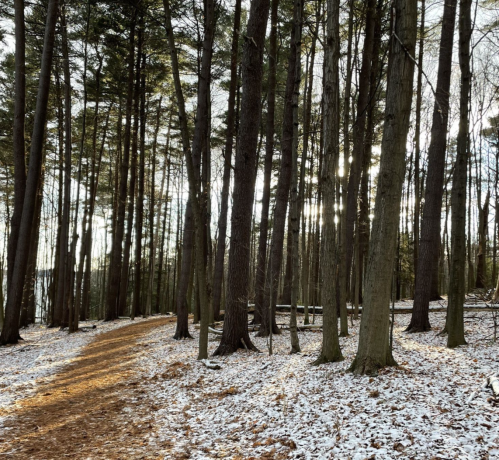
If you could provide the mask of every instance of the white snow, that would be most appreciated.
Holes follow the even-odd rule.
[[[487,377],[499,371],[498,344],[490,341],[491,313],[474,312],[465,314],[468,345],[452,350],[445,348],[446,338],[436,335],[445,323],[444,313],[430,313],[433,331],[423,334],[407,334],[402,331],[410,319],[410,315],[395,315],[394,355],[400,367],[383,370],[378,377],[358,377],[346,372],[356,352],[359,320],[351,330],[351,336],[340,340],[345,361],[316,367],[311,365],[320,350],[322,332],[299,333],[302,354],[290,355],[289,332],[274,337],[274,356],[268,356],[267,340],[251,336],[262,353],[242,351],[228,357],[211,359],[221,364],[222,370],[210,370],[197,360],[197,330],[191,329],[195,339],[178,342],[172,339],[174,324],[153,330],[143,341],[148,343],[149,352],[141,362],[141,374],[151,381],[144,383],[150,403],[155,405],[153,428],[155,435],[150,447],[164,458],[216,458],[377,459],[452,459],[499,459],[499,409],[486,400],[492,393],[481,386]],[[219,340],[210,334],[210,353],[215,350]],[[469,405],[466,401],[475,390],[477,394]],[[287,322],[287,317],[281,317],[280,322]]]
[[[194,340],[174,341],[175,322],[152,329],[138,344],[141,354],[134,379],[145,392],[127,404],[121,417],[136,426],[151,423],[145,449],[159,458],[227,458],[353,459],[499,459],[499,408],[487,400],[492,392],[483,385],[488,377],[499,372],[499,345],[491,340],[492,316],[490,312],[465,312],[465,326],[468,345],[452,350],[445,348],[446,338],[438,335],[445,322],[445,313],[429,313],[433,331],[422,334],[408,334],[403,331],[409,320],[410,315],[395,315],[394,356],[400,367],[383,369],[378,377],[358,377],[346,372],[356,352],[360,320],[349,324],[351,336],[340,339],[345,361],[316,367],[311,364],[320,351],[322,331],[299,332],[302,354],[290,355],[289,331],[273,338],[274,355],[268,356],[267,340],[251,336],[261,353],[242,350],[228,357],[211,357],[219,342],[219,337],[210,334],[210,361],[222,365],[220,370],[211,370],[197,359],[198,331],[189,325]],[[16,400],[34,393],[39,382],[52,376],[62,366],[72,361],[95,335],[130,323],[127,319],[112,323],[99,323],[96,330],[72,335],[38,326],[22,331],[25,341],[16,347],[0,348],[0,408],[12,407]],[[288,323],[288,316],[281,314],[277,323]]]

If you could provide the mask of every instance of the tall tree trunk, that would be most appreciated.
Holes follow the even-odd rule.
[[[374,212],[374,216],[365,285],[364,305],[369,305],[363,312],[361,321],[358,350],[350,370],[357,374],[375,374],[379,368],[395,363],[389,343],[389,309],[392,279],[396,253],[402,186],[404,180],[406,145],[411,111],[414,63],[413,59],[416,41],[417,19],[417,0],[395,0],[393,7],[392,30],[390,41],[390,54],[388,68],[385,119],[381,150],[380,166]]]
[[[152,312],[154,281],[154,275],[156,264],[156,255],[158,244],[161,222],[161,208],[163,197],[167,166],[170,164],[165,154],[161,177],[160,195],[156,202],[154,181],[157,146],[157,142],[161,119],[162,104],[162,97],[160,97],[158,104],[152,149],[151,160],[153,165],[152,172],[149,212],[150,230],[150,239],[149,270],[149,274],[146,305],[146,314],[150,315]],[[170,180],[169,167],[168,172],[165,206],[167,206],[168,202]],[[169,148],[170,127],[167,134],[166,151],[167,153]],[[161,266],[158,269],[158,285],[160,285],[161,271]],[[156,211],[156,222],[154,226],[154,214]],[[165,223],[163,221],[163,233]],[[156,313],[160,309],[156,308]],[[166,221],[166,215],[163,220]]]
[[[238,144],[236,150],[232,215],[231,220],[231,243],[229,252],[228,279],[224,329],[221,342],[214,354],[221,355],[229,354],[244,346],[250,349],[255,349],[250,339],[247,327],[249,286],[251,223],[254,198],[258,135],[260,123],[263,68],[263,57],[265,46],[265,36],[270,4],[270,0],[251,0],[249,20],[247,26],[242,61],[242,94]]]
[[[447,347],[452,348],[465,344],[464,331],[463,306],[465,295],[466,228],[466,190],[469,137],[469,102],[471,86],[470,51],[470,45],[472,32],[471,17],[471,10],[472,0],[460,0],[459,25],[459,59],[461,74],[460,103],[459,116],[459,128],[457,140],[457,155],[452,184],[451,201],[451,265],[449,287],[448,307],[446,328],[448,333]]]
[[[285,92],[281,148],[281,164],[276,193],[272,236],[269,261],[266,276],[264,303],[262,311],[262,320],[258,336],[265,337],[271,332],[275,334],[281,333],[275,321],[275,308],[278,292],[279,278],[283,261],[284,239],[291,181],[293,142],[293,96],[295,88],[295,72],[297,56],[297,48],[295,44],[295,35],[293,30],[291,38],[288,61],[288,69]],[[289,246],[291,241],[287,240]]]
[[[76,278],[75,301],[75,311],[79,316],[81,321],[85,321],[88,312],[81,299],[86,295],[82,291],[82,285],[85,267],[85,260],[88,259],[87,267],[90,268],[91,264],[89,254],[91,242],[92,222],[93,212],[96,194],[96,183],[98,183],[98,177],[96,181],[96,177],[99,174],[102,155],[102,149],[99,159],[97,159],[97,136],[99,115],[101,70],[102,70],[103,59],[98,53],[99,64],[97,68],[95,76],[96,82],[96,96],[94,112],[92,140],[92,146],[90,190],[84,213],[82,225],[82,240],[80,252],[80,258]],[[88,24],[90,20],[90,13],[87,21],[87,37],[88,35]],[[108,113],[105,132],[107,129],[107,124],[109,120],[109,113]],[[85,50],[85,61],[87,58],[87,53]],[[82,149],[84,139],[82,135]]]
[[[335,183],[338,165],[339,155],[340,109],[339,69],[340,49],[339,25],[340,5],[339,0],[327,0],[327,24],[324,72],[323,104],[324,110],[323,122],[324,152],[324,159],[320,173],[324,199],[323,229],[321,243],[322,258],[321,263],[323,319],[323,340],[321,353],[314,364],[339,361],[343,359],[339,344],[336,301],[337,289],[337,281],[335,261],[336,241],[335,214],[334,210],[335,196]]]
[[[305,234],[306,227],[304,211],[305,203],[305,171],[308,154],[311,126],[312,96],[313,90],[315,57],[317,37],[319,31],[321,16],[321,0],[319,0],[316,6],[316,13],[315,32],[312,38],[310,54],[310,63],[307,69],[305,96],[305,106],[302,159],[300,183],[300,200],[299,205],[303,214],[302,235],[302,298],[304,306],[304,324],[309,324],[308,309],[310,299],[309,294],[310,252],[310,244],[312,235],[311,231],[312,225],[312,215],[309,215],[308,249],[306,249]],[[310,182],[308,186],[308,197],[311,210],[312,185],[313,179],[314,136],[312,133],[312,140],[310,168]]]
[[[89,311],[91,275],[92,250],[93,234],[93,217],[95,209],[95,204],[100,174],[102,158],[109,125],[109,121],[112,105],[111,105],[107,115],[101,142],[97,163],[92,171],[92,176],[90,186],[90,199],[88,217],[88,228],[84,235],[85,253],[85,263],[86,265],[84,273],[83,286],[82,301],[80,313],[85,319],[88,317]],[[96,125],[94,125],[94,130],[96,131]]]
[[[299,116],[298,112],[299,104],[299,97],[301,78],[301,45],[303,4],[301,0],[296,0],[294,4],[294,28],[291,46],[295,53],[294,85],[292,99],[292,115],[293,119],[292,142],[292,168],[290,190],[290,218],[292,237],[288,243],[292,248],[292,278],[290,305],[290,321],[291,353],[297,353],[301,351],[297,331],[297,305],[300,281],[299,237],[300,223],[300,208],[298,188],[298,176]],[[302,158],[302,164],[306,159]]]
[[[260,223],[260,230],[258,244],[256,276],[255,277],[255,323],[260,323],[263,314],[266,273],[267,252],[269,221],[269,215],[273,153],[274,149],[275,119],[276,91],[277,53],[277,40],[278,10],[279,0],[272,0],[271,13],[271,24],[269,40],[269,64],[267,83],[267,105],[266,134],[263,187],[261,216]]]
[[[218,237],[213,278],[213,287],[212,308],[215,321],[220,318],[220,305],[222,289],[222,282],[224,271],[224,264],[226,244],[227,222],[231,167],[231,163],[235,131],[235,123],[236,117],[235,108],[236,106],[235,101],[237,92],[239,39],[239,33],[241,21],[241,0],[236,0],[234,15],[234,21],[232,37],[231,54],[229,95],[228,101],[227,124],[224,157],[224,161],[223,182],[221,196],[220,214],[218,222]]]
[[[64,192],[63,211],[61,227],[60,255],[61,259],[59,270],[56,302],[54,308],[54,314],[51,326],[56,327],[63,327],[67,326],[68,317],[66,310],[66,301],[69,289],[67,282],[70,268],[69,239],[71,204],[71,167],[72,145],[72,127],[71,104],[71,82],[69,56],[67,38],[67,28],[65,18],[65,4],[61,3],[62,54],[63,60],[64,92]]]
[[[140,84],[140,155],[139,166],[138,189],[136,209],[135,232],[135,261],[133,295],[132,306],[133,316],[140,314],[147,314],[147,311],[142,310],[141,295],[142,263],[142,234],[144,207],[144,193],[145,171],[145,132],[146,128],[145,93],[145,54],[141,53],[140,58],[142,62]]]
[[[419,35],[418,71],[416,93],[416,109],[415,132],[415,140],[414,181],[415,185],[414,210],[414,267],[415,281],[417,284],[417,278],[419,254],[420,220],[421,181],[420,180],[421,128],[422,95],[423,62],[424,52],[425,30],[425,15],[426,4],[425,0],[421,0],[421,11]]]
[[[130,179],[128,195],[128,204],[126,232],[123,251],[123,259],[121,277],[120,290],[118,302],[118,309],[119,315],[124,315],[127,308],[128,293],[130,273],[130,254],[132,243],[132,237],[134,217],[136,190],[139,141],[140,117],[141,70],[142,45],[143,29],[139,24],[138,33],[138,40],[136,64],[133,109],[133,127],[131,145]],[[130,316],[132,320],[138,313],[132,305],[130,309]],[[139,23],[143,21],[140,18]]]
[[[208,96],[209,92],[214,29],[215,25],[214,4],[211,0],[207,1],[205,11],[205,34],[203,42],[203,50],[199,82],[196,121],[191,154],[189,134],[185,106],[180,79],[178,61],[171,22],[171,17],[169,1],[164,0],[165,18],[178,108],[183,150],[189,177],[189,201],[186,208],[181,271],[177,296],[177,327],[174,338],[179,339],[191,337],[188,330],[188,318],[187,297],[192,259],[193,233],[195,233],[196,243],[201,250],[204,246],[200,204],[198,200],[200,174],[199,169],[202,148],[208,132],[209,114]],[[205,304],[207,300],[206,269],[203,258],[196,256],[196,268],[202,307],[199,357],[203,358],[207,353],[207,340],[208,308]],[[193,232],[193,218],[197,226],[197,230]]]
[[[457,4],[457,0],[447,0],[444,5],[438,73],[432,124],[430,145],[428,153],[428,172],[425,196],[425,202],[421,227],[421,237],[419,245],[418,265],[412,318],[407,330],[411,332],[422,332],[430,330],[429,313],[429,305],[431,294],[431,286],[436,274],[438,281],[438,257],[440,241],[440,227],[444,181],[449,107],[450,86],[452,62],[453,39]]]
[[[338,307],[340,318],[340,337],[348,336],[347,292],[350,274],[352,254],[350,254],[350,266],[347,266],[347,240],[348,236],[347,215],[347,194],[349,169],[350,143],[350,106],[352,79],[352,46],[354,14],[353,1],[349,1],[348,39],[347,50],[347,63],[344,93],[343,120],[343,174],[339,177],[338,184],[338,193],[341,189],[341,197],[338,195],[338,203],[340,203],[339,218],[338,245],[338,257],[337,261],[338,267]],[[373,45],[366,42],[364,49]],[[353,247],[352,240],[349,244]],[[353,236],[353,225],[351,231]]]
[[[134,55],[135,45],[135,32],[137,9],[133,7],[132,19],[130,28],[129,45],[126,114],[126,119],[123,152],[120,169],[119,189],[118,194],[115,230],[113,234],[107,294],[105,320],[110,321],[118,318],[118,304],[120,289],[120,282],[122,267],[122,247],[124,232],[127,192],[128,173],[130,157],[131,123],[134,88],[134,73],[135,59]]]
[[[26,185],[25,142],[25,116],[26,94],[26,74],[25,64],[26,56],[25,43],[24,0],[14,0],[15,16],[15,90],[14,113],[13,140],[14,168],[14,207],[11,221],[7,255],[7,291],[11,285],[23,208]],[[21,303],[21,297],[17,299]],[[20,309],[20,305],[16,307]]]
[[[369,194],[371,179],[370,173],[373,141],[374,137],[374,131],[376,124],[376,108],[380,94],[380,84],[383,74],[383,63],[380,59],[381,42],[382,34],[382,19],[385,0],[378,0],[377,5],[373,48],[370,78],[369,103],[367,109],[367,113],[366,130],[364,140],[364,149],[362,165],[362,174],[360,190],[359,217],[359,224],[358,228],[359,232],[359,277],[358,281],[359,293],[359,303],[363,303],[363,286],[365,262],[367,259],[370,235],[370,194]]]
[[[373,102],[370,97],[370,89],[371,67],[372,63],[375,38],[375,26],[377,18],[376,11],[376,0],[368,0],[366,6],[366,17],[365,34],[361,68],[359,78],[359,90],[356,109],[357,116],[352,128],[353,134],[352,162],[348,182],[346,214],[346,272],[348,277],[351,272],[354,243],[354,228],[357,217],[358,197],[365,148],[366,126],[366,122],[370,106]]]
[[[58,9],[58,0],[49,0],[47,12],[41,67],[34,121],[29,163],[23,207],[18,239],[15,254],[15,260],[13,265],[11,282],[8,288],[8,293],[5,311],[5,318],[0,339],[0,344],[17,343],[19,338],[18,326],[22,295],[28,260],[32,226],[35,209],[36,196],[40,179],[43,159],[43,146],[50,86],[52,60]]]

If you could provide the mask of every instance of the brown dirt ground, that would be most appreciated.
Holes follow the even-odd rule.
[[[147,421],[153,409],[140,404],[145,392],[140,381],[134,378],[134,371],[140,358],[141,351],[136,342],[151,329],[176,320],[173,318],[156,318],[143,322],[129,325],[98,335],[73,362],[58,373],[48,382],[39,387],[36,395],[17,402],[5,425],[12,429],[0,434],[0,459],[24,460],[95,459],[151,459],[160,458],[154,452],[147,452],[147,440],[152,427]],[[135,425],[124,410],[129,406],[142,422]]]

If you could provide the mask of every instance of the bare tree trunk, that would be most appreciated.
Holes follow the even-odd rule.
[[[324,70],[323,104],[324,108],[323,126],[324,148],[324,159],[321,172],[321,182],[324,195],[324,201],[323,230],[321,243],[322,257],[321,263],[323,320],[323,341],[321,353],[314,364],[319,364],[339,361],[343,359],[339,343],[336,305],[337,281],[335,261],[336,243],[336,234],[334,208],[335,196],[335,185],[339,156],[340,110],[339,69],[340,47],[339,27],[340,4],[339,0],[327,0],[327,28]]]
[[[140,84],[140,112],[139,116],[140,122],[140,155],[139,166],[138,191],[136,208],[135,235],[135,261],[133,295],[132,305],[133,315],[144,314],[148,313],[142,308],[141,295],[142,263],[142,234],[144,207],[144,193],[145,171],[145,138],[146,122],[145,99],[145,54],[141,53],[140,58],[142,62]]]
[[[357,354],[350,368],[355,374],[375,374],[379,368],[395,364],[389,344],[389,312],[391,284],[396,253],[402,186],[404,178],[406,146],[411,111],[414,65],[413,59],[416,41],[417,19],[417,0],[396,0],[393,6],[392,29],[388,70],[384,131],[382,140],[380,164],[372,230],[365,284],[364,304],[369,306],[363,310]]]
[[[118,304],[120,289],[120,284],[122,265],[122,248],[126,208],[128,171],[129,167],[130,155],[131,125],[134,85],[134,70],[135,60],[134,56],[135,42],[135,32],[137,9],[133,8],[132,19],[130,27],[129,44],[128,78],[127,83],[126,118],[123,153],[120,170],[120,177],[115,228],[113,235],[108,282],[108,290],[107,294],[105,319],[108,321],[118,318]]]
[[[210,80],[213,40],[215,23],[214,4],[211,0],[207,1],[205,7],[205,32],[199,80],[196,120],[192,150],[191,154],[188,127],[184,101],[180,79],[178,61],[171,22],[170,6],[168,0],[164,0],[165,17],[172,65],[175,89],[181,128],[183,150],[187,168],[189,181],[189,201],[187,205],[184,230],[184,249],[182,257],[182,266],[177,297],[177,328],[174,338],[178,339],[190,337],[187,322],[188,316],[186,295],[188,290],[190,268],[192,256],[192,225],[193,216],[196,226],[195,234],[197,246],[201,252],[204,245],[201,209],[198,199],[200,181],[199,168],[201,153],[208,132],[209,114],[209,108],[208,99]],[[199,359],[207,357],[208,312],[208,306],[206,270],[205,262],[202,257],[195,257],[197,279],[201,304],[201,323],[199,347]],[[186,238],[191,240],[190,246]]]
[[[293,136],[293,99],[295,80],[295,73],[297,54],[297,48],[295,44],[295,36],[293,30],[288,60],[288,69],[285,92],[281,149],[282,153],[279,177],[276,191],[272,238],[271,242],[270,255],[266,276],[264,303],[262,311],[262,320],[258,337],[265,337],[269,335],[271,324],[273,334],[281,334],[275,320],[275,308],[278,291],[279,277],[281,273],[281,266],[283,262],[284,238],[290,189],[292,166]]]
[[[158,104],[152,149],[152,161],[153,165],[152,170],[153,172],[151,180],[150,204],[149,209],[150,233],[149,275],[148,284],[146,306],[146,315],[152,314],[153,293],[154,285],[154,275],[156,264],[156,255],[158,244],[161,222],[161,205],[162,205],[167,166],[169,162],[166,155],[165,156],[161,176],[160,194],[156,206],[154,181],[157,146],[157,140],[160,126],[162,97],[160,97]],[[168,202],[169,189],[170,181],[170,170],[168,166],[168,173],[166,195],[165,205],[167,208]],[[167,134],[166,149],[168,153],[170,134],[170,127]],[[160,285],[161,271],[161,267],[158,268],[158,285]],[[154,212],[156,212],[156,222],[154,226]],[[165,223],[163,221],[163,233]],[[163,220],[166,221],[166,215]],[[159,311],[158,307],[155,311]]]
[[[18,326],[22,295],[28,260],[32,226],[35,209],[36,196],[40,179],[43,159],[43,146],[50,86],[50,80],[58,7],[58,0],[49,0],[48,6],[38,91],[35,113],[28,172],[21,220],[11,280],[8,290],[4,322],[0,339],[0,344],[17,343],[19,338]]]
[[[69,56],[67,38],[67,28],[65,18],[65,5],[61,2],[62,55],[63,59],[64,93],[64,188],[63,216],[62,214],[60,250],[61,263],[59,269],[57,293],[56,302],[54,308],[54,316],[51,326],[56,327],[63,327],[67,326],[68,316],[66,309],[67,303],[66,303],[69,287],[67,282],[70,271],[69,239],[71,204],[71,167],[72,145],[71,90],[71,82]]]
[[[236,150],[232,215],[231,220],[231,243],[229,253],[228,280],[224,328],[221,342],[214,354],[221,355],[229,354],[244,346],[250,349],[255,349],[250,339],[247,328],[250,257],[251,222],[254,197],[258,134],[260,123],[263,68],[263,57],[265,45],[265,35],[270,4],[269,0],[251,0],[249,18],[242,58],[242,94],[238,144]]]
[[[40,190],[36,197],[36,204],[33,225],[33,235],[30,242],[30,251],[28,261],[27,272],[25,281],[20,319],[20,327],[26,327],[30,324],[34,324],[35,320],[34,301],[36,278],[38,248],[40,228],[40,222],[43,197],[44,173],[42,169],[42,178],[39,186]]]
[[[299,291],[300,279],[299,242],[300,218],[300,208],[298,188],[298,156],[299,134],[298,136],[299,118],[298,110],[299,106],[299,97],[301,78],[301,45],[303,4],[301,0],[296,0],[294,4],[294,29],[291,46],[295,54],[294,83],[292,102],[293,129],[292,134],[292,168],[290,190],[290,218],[292,237],[288,243],[292,248],[292,275],[290,307],[290,321],[291,353],[297,353],[301,351],[297,331],[297,304]],[[302,163],[306,160],[302,157]]]
[[[429,321],[429,305],[431,294],[431,287],[436,275],[438,282],[438,258],[440,239],[440,227],[445,167],[449,107],[450,85],[452,62],[453,39],[457,4],[457,0],[449,0],[444,3],[444,8],[440,46],[439,64],[431,133],[431,140],[428,155],[428,174],[425,195],[425,202],[421,227],[421,235],[418,259],[420,263],[416,277],[414,303],[411,321],[406,330],[412,332],[423,332],[431,329]]]
[[[141,76],[141,62],[143,31],[142,26],[142,19],[139,19],[138,40],[135,79],[133,109],[133,127],[131,147],[130,181],[129,185],[128,198],[127,226],[123,252],[123,257],[120,288],[118,303],[118,309],[119,315],[124,315],[127,307],[127,303],[130,272],[129,266],[130,262],[130,255],[132,240],[137,176],[139,131]],[[141,313],[136,311],[133,304],[130,309],[130,316],[133,320],[136,315]]]
[[[239,39],[239,33],[241,21],[241,0],[236,0],[234,15],[234,21],[232,37],[230,73],[230,80],[228,104],[226,139],[225,144],[223,182],[221,196],[220,214],[218,222],[218,237],[213,278],[213,288],[212,307],[214,319],[217,320],[220,318],[220,305],[222,289],[222,282],[224,271],[224,264],[226,244],[227,222],[231,167],[231,163],[235,131],[235,124],[236,116],[235,109],[236,105],[235,103],[237,90]]]
[[[269,40],[269,64],[267,84],[267,109],[266,132],[266,150],[264,164],[264,174],[263,183],[262,206],[260,225],[260,231],[258,243],[257,264],[255,280],[255,323],[260,323],[264,306],[264,300],[266,273],[267,252],[269,220],[270,194],[273,155],[274,147],[275,121],[276,89],[277,55],[277,38],[278,10],[279,0],[272,0],[271,13],[271,24]]]
[[[25,142],[25,116],[26,94],[26,75],[25,62],[26,58],[25,43],[24,0],[14,0],[15,16],[15,90],[14,113],[13,140],[14,168],[14,207],[11,221],[7,255],[7,291],[11,285],[23,208],[26,185]],[[17,299],[20,303],[21,298]]]
[[[420,159],[421,149],[420,145],[421,129],[422,93],[423,63],[425,34],[425,18],[426,0],[421,0],[421,15],[419,33],[418,75],[417,77],[416,98],[415,142],[415,161],[414,180],[415,186],[414,209],[414,265],[415,283],[417,283],[417,278],[419,254],[420,222],[420,208],[421,192],[420,169]]]
[[[346,272],[349,277],[351,270],[353,253],[354,231],[355,222],[357,218],[358,198],[359,187],[361,180],[362,168],[365,148],[366,126],[366,122],[370,106],[373,102],[370,98],[370,80],[375,38],[375,26],[377,18],[376,9],[376,0],[368,0],[366,7],[366,17],[365,34],[361,68],[359,78],[359,91],[356,109],[356,119],[352,127],[353,135],[352,163],[348,180],[348,185],[346,215]]]
[[[95,168],[93,167],[91,183],[90,184],[90,199],[88,217],[88,228],[84,235],[85,253],[85,263],[86,265],[84,273],[81,312],[82,317],[86,319],[89,313],[91,274],[92,251],[93,233],[93,223],[92,219],[94,214],[96,197],[101,167],[101,163],[104,150],[104,146],[107,136],[110,114],[112,109],[112,105],[110,106],[106,119],[99,154]],[[96,131],[96,126],[94,126],[94,130]]]
[[[451,265],[449,286],[448,307],[446,328],[448,333],[447,347],[452,348],[465,344],[464,331],[463,306],[465,295],[466,228],[466,192],[469,133],[469,101],[471,86],[470,53],[470,45],[472,32],[471,17],[471,10],[472,0],[460,0],[459,25],[459,59],[461,74],[459,130],[457,140],[457,155],[452,184],[451,203],[451,220],[452,224],[451,237]]]

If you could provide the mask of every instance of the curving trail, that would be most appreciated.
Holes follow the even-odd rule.
[[[98,335],[72,363],[53,376],[51,381],[39,387],[36,395],[18,402],[4,425],[12,429],[0,433],[0,459],[7,458],[12,460],[107,459],[153,459],[159,457],[143,448],[152,428],[147,422],[140,425],[132,424],[129,414],[143,413],[142,420],[147,419],[151,409],[140,404],[144,392],[139,381],[134,380],[134,369],[140,366],[140,355],[145,351],[138,347],[138,340],[154,328],[176,320],[172,317],[168,318],[162,317],[126,326]]]

